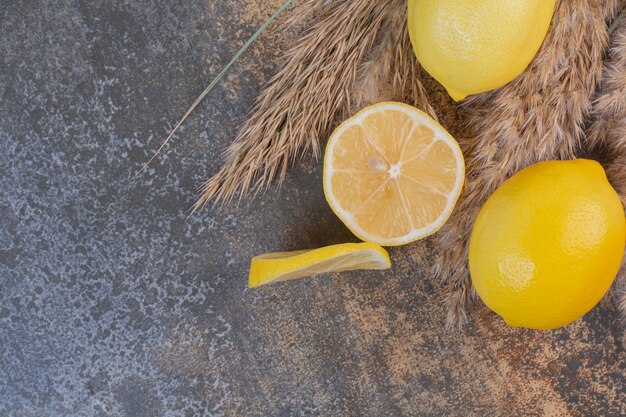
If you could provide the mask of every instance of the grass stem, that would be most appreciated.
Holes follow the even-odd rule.
[[[257,39],[274,20],[294,1],[292,0],[287,0],[245,43],[225,66],[198,97],[185,113],[167,137],[162,143],[154,154],[135,175],[135,177],[141,173],[156,157],[162,150],[180,127],[188,117],[221,80],[233,65],[256,39]]]

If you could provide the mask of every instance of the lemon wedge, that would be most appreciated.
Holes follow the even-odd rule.
[[[389,256],[385,249],[377,245],[369,243],[346,243],[310,250],[270,253],[257,256],[252,259],[249,277],[249,287],[253,288],[263,285],[331,272],[336,272],[365,269],[383,270],[391,267]]]

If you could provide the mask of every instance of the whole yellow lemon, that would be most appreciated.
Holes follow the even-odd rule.
[[[572,161],[547,161],[528,167],[504,182],[488,200],[480,212],[473,229],[469,249],[469,264],[472,281],[478,294],[488,307],[498,314],[511,326],[538,329],[551,329],[561,327],[581,317],[595,306],[608,290],[618,271],[624,251],[626,236],[626,220],[623,207],[617,194],[608,181],[601,165],[594,161],[580,159]]]
[[[408,0],[409,33],[417,58],[426,71],[443,85],[454,100],[461,100],[467,96],[500,87],[520,75],[533,59],[546,36],[554,12],[555,0]]]

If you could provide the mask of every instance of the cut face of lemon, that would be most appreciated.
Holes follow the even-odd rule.
[[[249,287],[252,288],[267,284],[284,281],[330,272],[337,272],[362,269],[374,269],[378,270],[389,269],[391,265],[388,253],[380,246],[369,243],[349,243],[330,246],[317,249],[289,252],[270,253],[254,257],[251,262],[249,278]]]
[[[362,240],[385,246],[397,246],[423,238],[434,233],[442,227],[449,217],[461,192],[465,174],[465,166],[462,153],[456,141],[442,126],[420,110],[401,103],[384,102],[366,108],[340,125],[332,135],[327,146],[324,164],[324,191],[328,202],[333,210],[349,229]]]

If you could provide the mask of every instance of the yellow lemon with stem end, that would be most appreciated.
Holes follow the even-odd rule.
[[[536,164],[521,171],[503,183],[488,200],[477,217],[470,240],[469,253],[469,264],[472,282],[478,294],[487,306],[502,317],[511,326],[538,329],[554,329],[575,321],[593,308],[607,292],[619,269],[624,252],[626,236],[626,221],[623,207],[617,193],[611,186],[601,165],[595,161],[580,159],[571,161],[549,161]]]
[[[324,273],[363,269],[370,269],[381,270],[390,268],[391,264],[388,253],[380,246],[369,243],[346,243],[310,250],[270,253],[254,257],[251,262],[249,277],[249,287],[253,288],[263,285],[295,279]]]
[[[367,107],[340,125],[331,136],[326,149],[323,178],[325,196],[332,209],[349,229],[362,240],[385,246],[403,245],[435,233],[448,219],[460,194],[464,181],[465,167],[462,153],[457,143],[447,131],[433,119],[418,109],[401,103],[385,102]]]
[[[409,32],[416,56],[426,71],[443,85],[454,100],[461,100],[467,96],[500,87],[514,79],[526,69],[538,51],[547,33],[555,9],[555,0],[408,0]]]

